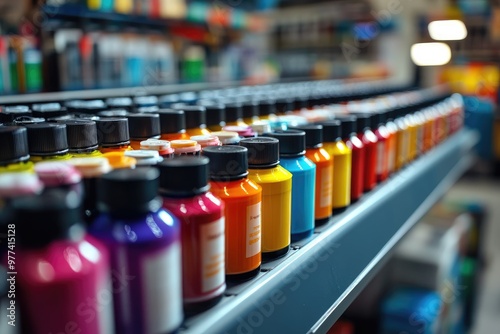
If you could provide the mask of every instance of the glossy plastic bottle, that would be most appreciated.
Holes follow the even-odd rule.
[[[158,194],[159,172],[151,167],[133,170],[118,170],[104,175],[98,182],[98,205],[101,212],[90,229],[90,233],[102,242],[109,251],[112,270],[125,276],[135,278],[123,287],[118,279],[114,281],[114,314],[116,331],[123,334],[144,333],[171,333],[178,329],[183,320],[182,297],[180,223],[171,213],[162,208],[162,201]]]
[[[226,126],[243,126],[248,127],[248,124],[243,121],[243,106],[241,102],[232,102],[225,105],[226,109]]]
[[[190,136],[186,132],[186,118],[184,110],[162,109],[159,112],[160,117],[161,139],[170,141],[175,140],[187,140]]]
[[[390,159],[392,146],[391,141],[391,135],[385,124],[386,124],[386,113],[380,112],[375,112],[370,116],[370,120],[371,126],[378,140],[377,147],[377,157],[376,176],[377,182],[381,182],[387,179],[389,174],[389,161]]]
[[[305,156],[306,151],[305,132],[298,130],[281,130],[265,135],[278,139],[280,147],[280,164],[292,174],[292,201],[291,236],[292,242],[300,240],[311,236],[314,231],[315,223],[315,193],[316,165]]]
[[[262,255],[263,259],[272,259],[285,255],[288,251],[290,246],[291,232],[291,202],[292,174],[279,165],[279,142],[276,138],[262,137],[243,139],[240,144],[248,149],[249,175],[249,179],[262,186]]]
[[[228,146],[220,147],[212,146],[204,149],[203,154],[210,159],[210,178],[211,192],[225,203],[224,213],[226,226],[225,230],[226,238],[226,258],[225,267],[226,275],[229,280],[246,280],[259,274],[261,261],[261,212],[262,188],[248,178],[248,150],[240,146]]]
[[[253,100],[247,100],[249,101],[245,101],[242,105],[242,112],[243,122],[249,125],[253,124],[255,121],[259,121],[258,112],[258,105],[257,101]]]
[[[409,135],[409,145],[407,158],[406,163],[413,161],[417,157],[418,143],[418,124],[415,118],[414,114],[415,106],[412,106],[405,111],[405,121],[408,127]]]
[[[96,121],[97,127],[97,133],[99,145],[99,149],[102,153],[121,152],[131,150],[130,143],[128,120],[127,118],[102,118]]]
[[[97,129],[96,122],[90,120],[78,119],[76,120],[70,120],[62,121],[62,123],[66,124],[69,152],[73,158],[98,157],[102,155],[98,148]]]
[[[33,172],[33,162],[29,161],[29,153],[27,131],[25,127],[7,126],[0,126],[0,142],[2,146],[0,153],[0,173],[25,172]]]
[[[347,116],[345,117],[337,117],[337,119],[341,121],[341,131],[343,140],[350,149],[352,153],[351,186],[351,203],[357,201],[363,195],[365,168],[365,158],[364,145],[360,138],[356,135],[357,125],[356,116]]]
[[[357,132],[358,136],[362,141],[364,146],[365,156],[365,163],[363,183],[363,189],[365,193],[371,190],[376,186],[377,182],[377,160],[378,140],[371,127],[370,114],[364,113],[366,114],[356,114],[357,120]]]
[[[101,334],[114,333],[112,292],[110,271],[107,250],[102,244],[86,233],[83,227],[79,199],[73,194],[59,190],[40,196],[17,199],[12,203],[16,228],[16,255],[19,260],[16,264],[16,271],[23,274],[17,276],[16,287],[16,296],[22,306],[23,331],[35,334],[58,333],[66,331],[70,328],[78,328],[83,333],[92,333]],[[131,278],[120,273],[113,273],[113,280],[117,279],[125,284],[130,283]],[[51,224],[41,224],[42,220]],[[46,306],[50,299],[50,307]]]
[[[326,151],[333,157],[334,163],[332,186],[332,213],[338,213],[343,211],[351,204],[351,183],[352,161],[352,151],[342,139],[341,126],[341,122],[338,120],[334,120],[330,121],[320,123],[323,127],[323,145]]]
[[[186,123],[186,132],[190,138],[192,136],[205,135],[210,135],[210,131],[206,127],[206,108],[202,106],[185,106],[181,109],[185,111]]]
[[[160,171],[160,193],[163,198],[163,206],[181,221],[182,271],[183,293],[184,308],[186,312],[191,313],[203,310],[217,303],[221,298],[226,288],[225,279],[225,237],[224,204],[220,199],[209,192],[209,159],[205,157],[181,157],[174,159],[166,160],[159,165]]]
[[[130,146],[135,150],[139,150],[141,147],[141,142],[148,139],[160,139],[161,130],[160,127],[160,118],[159,114],[156,114],[130,114],[127,116],[129,124]]]
[[[394,122],[394,110],[388,110],[384,112],[386,117],[386,121],[385,125],[387,130],[389,134],[388,145],[389,149],[388,164],[388,170],[389,176],[396,171],[397,149],[397,142],[399,134],[398,126]]]
[[[41,123],[37,124],[27,125],[29,151],[30,153],[30,160],[36,163],[36,162],[56,160],[67,160],[71,158],[68,147],[66,127],[66,124],[48,123]]]
[[[333,157],[327,152],[323,146],[323,127],[320,125],[309,125],[299,127],[298,129],[305,131],[306,137],[306,157],[312,161],[316,166],[315,197],[315,222],[316,226],[326,223],[332,215],[332,185],[334,165],[333,162]]]
[[[394,111],[394,122],[398,128],[396,146],[396,160],[395,171],[399,170],[406,164],[409,150],[410,142],[410,132],[408,128],[407,124],[404,119],[404,110],[400,109]]]
[[[226,117],[225,114],[226,112],[224,104],[214,103],[212,104],[208,104],[204,105],[206,109],[207,115],[207,127],[211,132],[216,131],[221,131],[224,126],[226,125],[225,121]]]

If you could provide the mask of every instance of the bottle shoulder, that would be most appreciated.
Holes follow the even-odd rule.
[[[218,181],[214,180],[210,181],[211,188],[211,192],[215,195],[223,199],[228,198],[236,198],[252,196],[260,196],[262,192],[262,187],[255,182],[247,178],[233,181]]]
[[[260,184],[263,183],[276,183],[283,182],[291,180],[292,175],[289,171],[282,167],[283,166],[278,165],[278,166],[272,168],[266,169],[249,169],[249,178],[255,182]]]

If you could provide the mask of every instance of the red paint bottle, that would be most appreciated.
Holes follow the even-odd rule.
[[[377,182],[381,182],[387,179],[389,172],[389,163],[391,147],[391,135],[385,124],[387,120],[386,112],[377,112],[372,114],[370,119],[371,125],[378,140],[377,147],[377,157],[376,174]]]
[[[365,193],[371,190],[376,186],[377,182],[377,149],[378,141],[377,137],[373,131],[372,131],[370,114],[366,113],[362,114],[356,114],[357,120],[357,130],[358,136],[362,141],[364,146],[365,162],[364,174],[363,183],[363,189]]]
[[[209,157],[179,157],[167,160],[158,165],[160,172],[160,193],[163,197],[163,207],[168,210],[181,221],[182,267],[183,291],[183,299],[185,312],[191,314],[204,310],[212,306],[220,300],[226,288],[225,279],[225,233],[224,206],[223,202],[209,191]]]
[[[351,191],[351,201],[352,203],[358,200],[363,193],[365,158],[365,149],[362,140],[356,135],[357,127],[356,116],[348,116],[346,117],[341,117],[335,118],[341,121],[342,137],[347,146],[352,150]]]

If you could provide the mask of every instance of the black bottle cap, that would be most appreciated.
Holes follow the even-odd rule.
[[[102,118],[97,121],[97,134],[99,145],[104,147],[126,145],[130,143],[128,120],[127,118]]]
[[[349,138],[352,134],[356,134],[356,127],[357,125],[355,116],[340,116],[335,118],[337,120],[341,121],[341,135],[343,139]]]
[[[124,117],[128,116],[129,112],[125,109],[112,109],[114,110],[109,110],[101,111],[97,113],[97,116],[102,117],[115,117],[121,118],[119,117]]]
[[[292,98],[286,97],[288,98],[280,98],[276,100],[276,110],[278,114],[283,114],[289,111],[292,111],[294,107],[293,104],[294,100]]]
[[[233,102],[225,105],[226,109],[226,123],[233,123],[241,119],[242,119],[243,115],[242,104],[239,102]]]
[[[36,104],[32,106],[32,113],[34,117],[49,118],[58,117],[62,116],[67,115],[67,110],[58,103],[47,103],[45,104]]]
[[[279,163],[279,140],[275,138],[267,137],[258,137],[254,138],[247,138],[240,141],[240,145],[246,147],[248,150],[248,158],[249,168],[271,168],[277,166]]]
[[[172,104],[180,102],[180,98],[178,94],[168,94],[170,95],[165,95],[160,97],[159,100],[159,104],[161,108],[169,108]]]
[[[54,241],[64,239],[76,239],[83,236],[82,218],[80,205],[81,200],[76,192],[68,192],[61,190],[52,190],[41,196],[31,196],[14,199],[11,203],[14,214],[13,218],[16,223],[16,236],[20,247],[33,249],[43,247]]]
[[[264,134],[264,136],[269,137],[275,138],[279,140],[279,144],[280,156],[284,157],[288,157],[301,156],[305,155],[306,143],[306,133],[301,130],[279,130],[271,133]]]
[[[341,138],[341,122],[338,120],[332,120],[328,121],[319,122],[317,123],[323,126],[323,141],[326,142],[334,142]]]
[[[178,157],[174,159],[168,159],[157,165],[160,171],[160,194],[171,197],[188,197],[204,193],[208,191],[210,187],[208,182],[209,180],[209,158],[204,156],[196,157]]]
[[[185,112],[182,110],[164,109],[160,109],[159,113],[160,117],[160,123],[161,133],[164,134],[178,133],[186,129],[186,121]]]
[[[357,119],[356,122],[356,129],[357,133],[361,133],[371,128],[370,114],[366,113],[353,113],[353,115],[355,115]]]
[[[107,109],[107,107],[103,100],[98,100],[84,101],[80,100],[69,101],[66,106],[67,110],[72,113],[95,114],[100,111],[103,111]]]
[[[158,104],[158,98],[155,96],[138,96],[133,99],[133,102],[136,107],[146,107],[157,106]]]
[[[14,119],[15,119],[22,116],[31,116],[31,110],[26,106],[10,106],[6,107],[2,108],[4,109],[0,109],[0,122],[6,123],[10,123],[14,121]]]
[[[5,165],[13,163],[21,162],[25,161],[29,159],[29,151],[28,146],[27,131],[25,127],[9,126],[2,126],[0,129],[0,143],[2,143],[2,148],[0,151],[0,165]]]
[[[46,122],[44,118],[40,118],[28,116],[22,116],[14,119],[14,120],[12,123],[17,126],[24,126],[32,124],[38,124]]]
[[[66,125],[67,136],[68,146],[70,151],[78,153],[79,151],[83,151],[96,150],[98,147],[97,133],[97,129],[96,122],[89,120],[80,119],[78,120],[70,120],[59,122]]]
[[[110,109],[125,109],[129,111],[131,110],[133,103],[131,98],[127,97],[120,97],[118,98],[110,98],[106,100],[106,103]]]
[[[160,122],[160,118],[159,114],[128,114],[129,130],[130,138],[135,140],[140,139],[147,139],[161,135]]]
[[[230,145],[224,146],[210,146],[203,149],[203,155],[207,156],[210,160],[209,169],[210,167],[210,179],[216,181],[230,181],[245,178],[248,174],[248,149],[242,146]]]
[[[43,156],[46,155],[63,154],[68,152],[68,147],[66,125],[58,123],[41,123],[39,124],[35,124],[27,125],[29,151],[31,155],[39,155]]]
[[[207,104],[206,106],[205,104],[206,110],[206,125],[209,126],[215,126],[219,125],[225,121],[226,115],[225,117],[226,111],[225,106],[222,104]]]
[[[250,100],[252,101],[247,101],[242,104],[242,117],[245,119],[250,119],[256,116],[258,116],[258,103],[255,101]]]
[[[153,212],[159,209],[160,205],[158,199],[159,177],[160,173],[156,168],[139,168],[134,170],[128,169],[115,170],[100,177],[97,186],[97,195],[98,207],[101,211],[115,213],[126,216],[130,213],[142,213]]]
[[[258,115],[259,117],[263,117],[268,116],[272,114],[276,114],[276,101],[270,98],[263,98],[258,101]]]
[[[206,125],[206,108],[202,106],[186,106],[181,109],[184,110],[184,111],[186,119],[186,128],[189,129],[199,128],[205,125]]]
[[[306,125],[292,128],[295,129],[301,130],[305,132],[306,148],[316,148],[321,146],[323,142],[323,126],[321,125],[316,125],[312,124],[310,125]]]

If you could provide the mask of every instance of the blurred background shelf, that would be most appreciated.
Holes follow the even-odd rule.
[[[382,266],[395,246],[418,221],[446,192],[471,165],[474,159],[471,152],[478,139],[477,133],[469,130],[462,130],[397,174],[341,214],[336,216],[325,226],[318,228],[311,239],[293,245],[292,250],[285,258],[262,265],[262,274],[255,279],[239,285],[229,287],[221,303],[206,312],[187,320],[182,332],[189,333],[200,333],[209,328],[212,333],[274,333],[278,323],[281,332],[326,333]]]

